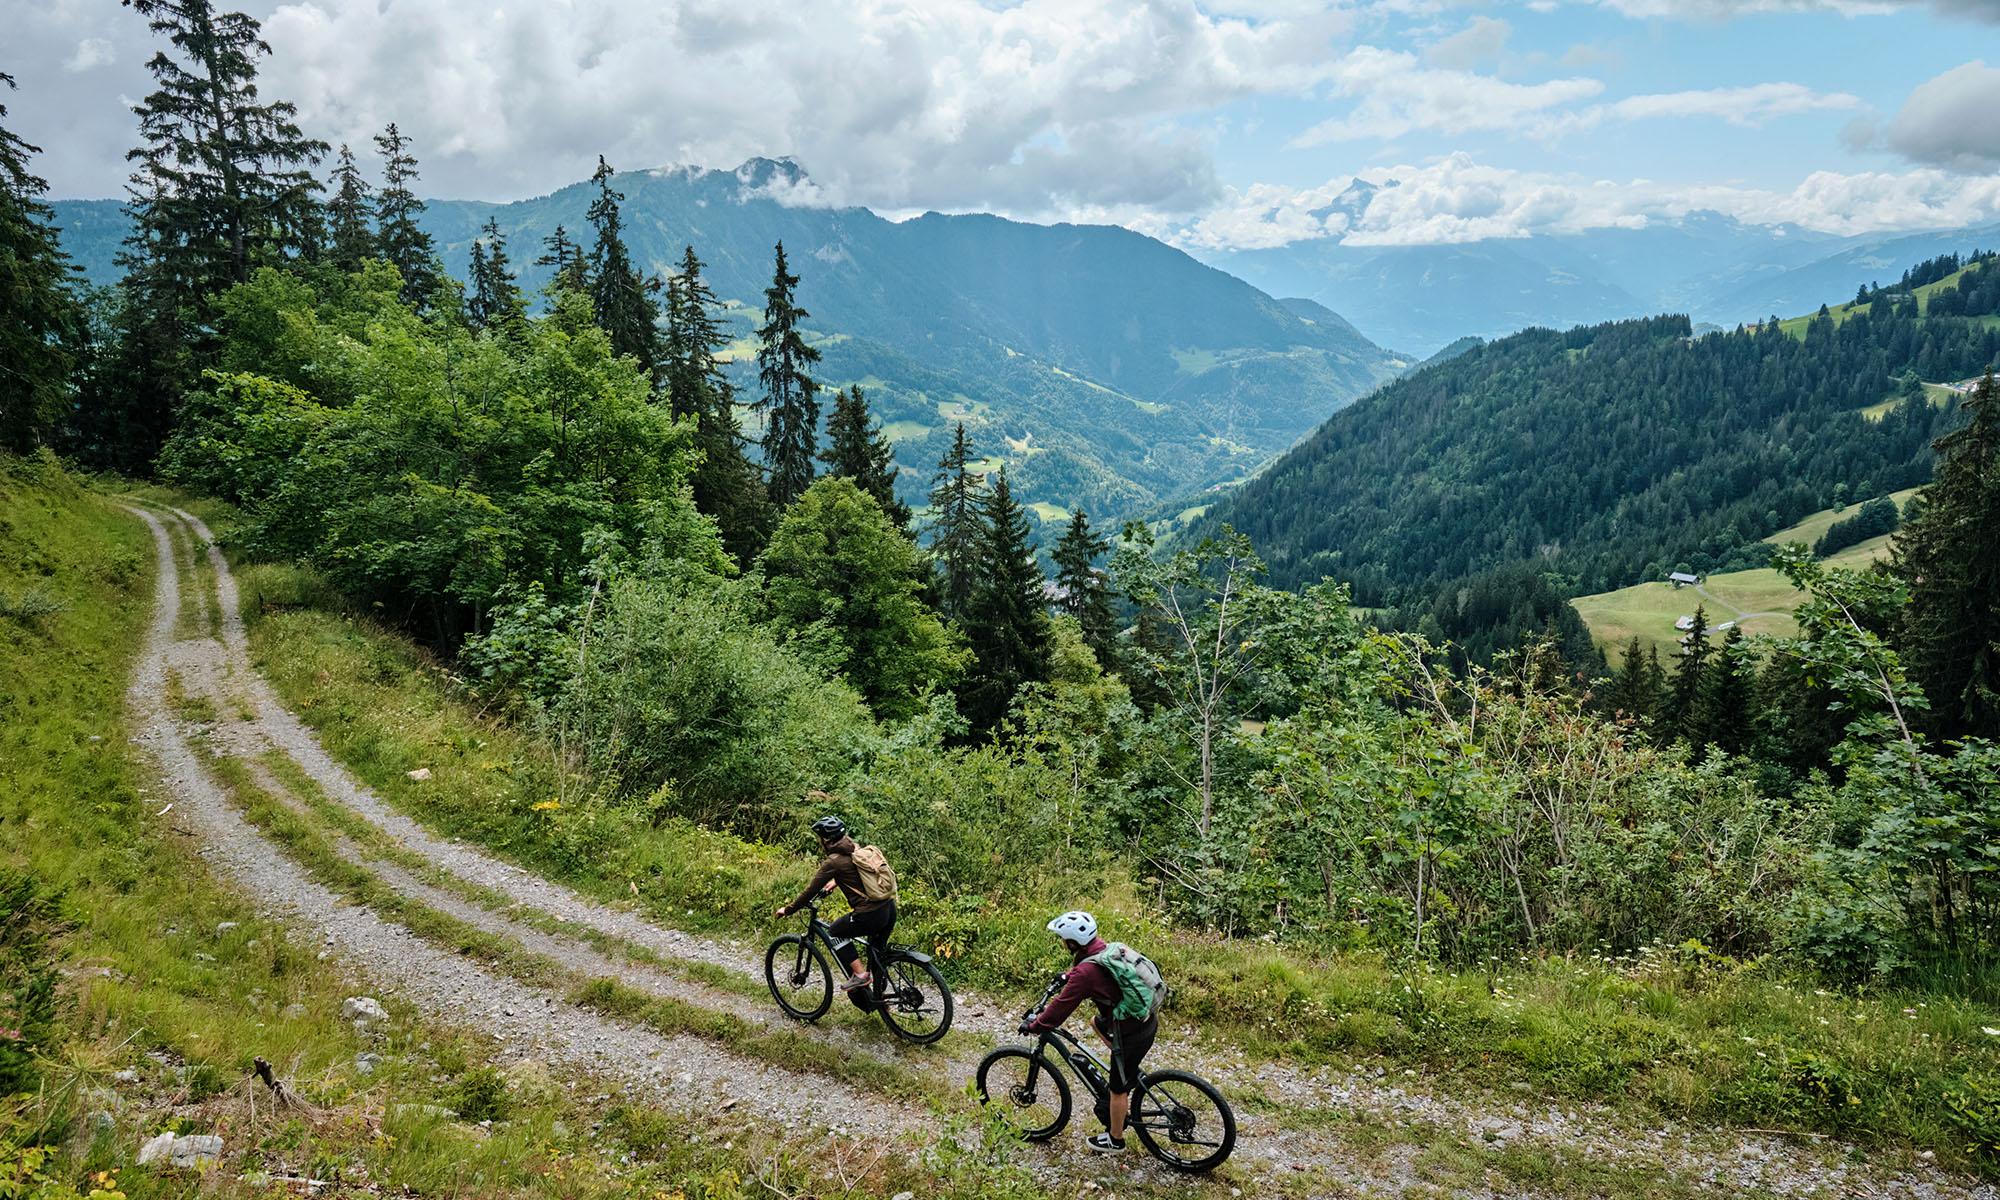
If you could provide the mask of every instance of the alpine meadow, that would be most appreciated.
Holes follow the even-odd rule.
[[[1030,1200],[1035,1197],[1994,1197],[2000,1182],[2000,127],[2000,10],[1982,0],[1895,3],[928,0],[914,5],[438,2],[0,4],[0,894],[0,1200],[311,1196]]]

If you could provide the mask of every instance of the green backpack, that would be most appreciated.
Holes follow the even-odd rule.
[[[1168,990],[1160,971],[1152,961],[1124,943],[1107,943],[1106,949],[1086,959],[1106,969],[1118,983],[1121,997],[1111,1015],[1118,1020],[1143,1020],[1153,1017],[1164,1004]]]

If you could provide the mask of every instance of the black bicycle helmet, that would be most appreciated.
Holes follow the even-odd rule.
[[[846,835],[847,830],[843,820],[839,816],[826,815],[813,822],[810,829],[823,841],[836,841]]]

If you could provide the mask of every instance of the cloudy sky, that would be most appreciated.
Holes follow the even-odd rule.
[[[984,209],[1024,218],[1111,220],[1201,247],[1257,246],[1325,236],[1375,243],[1451,241],[1633,223],[1699,209],[1844,233],[2000,222],[2000,0],[992,0],[248,0],[271,45],[263,91],[296,102],[311,133],[360,148],[390,119],[415,139],[429,195],[502,199],[538,194],[585,176],[600,151],[621,169],[688,163],[729,168],[750,155],[795,156],[812,176],[816,202],[868,205],[886,214]],[[38,166],[58,196],[118,195],[152,47],[143,19],[112,0],[0,0],[0,70],[16,75],[9,125],[46,151]],[[1399,182],[1359,213],[1329,204],[1356,178]]]

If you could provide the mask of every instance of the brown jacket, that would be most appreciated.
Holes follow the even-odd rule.
[[[850,836],[844,836],[840,841],[833,844],[809,883],[796,899],[786,906],[787,912],[797,911],[830,882],[835,883],[847,899],[853,911],[858,913],[875,911],[890,900],[871,901],[865,896],[859,870],[852,859],[857,845]]]

